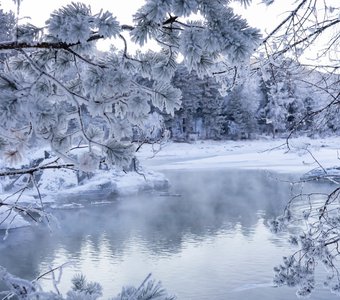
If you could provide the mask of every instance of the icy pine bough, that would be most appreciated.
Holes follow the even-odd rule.
[[[4,282],[9,289],[9,291],[0,293],[5,295],[4,299],[8,299],[15,297],[20,300],[28,299],[33,300],[43,299],[50,300],[54,299],[63,300],[94,300],[99,299],[102,295],[102,288],[100,284],[96,282],[88,282],[85,276],[78,274],[73,277],[71,290],[68,291],[65,296],[61,294],[57,286],[60,281],[62,267],[50,271],[41,276],[32,282],[27,280],[16,277],[11,274],[4,268],[0,266],[0,280]],[[123,287],[121,292],[115,297],[109,299],[114,300],[175,300],[175,296],[168,296],[166,291],[162,287],[161,283],[150,279],[152,274],[149,274],[138,288],[132,287]],[[39,285],[38,280],[47,275],[51,274],[55,291],[45,292]],[[58,278],[56,278],[54,272],[58,269],[60,272]]]
[[[178,56],[183,56],[185,66],[190,70],[195,70],[199,76],[211,75],[222,66],[245,64],[260,41],[259,31],[251,27],[230,8],[230,1],[204,0],[193,0],[187,1],[175,0],[159,1],[149,0],[134,14],[134,24],[120,24],[109,11],[93,13],[90,7],[81,3],[73,3],[54,11],[46,22],[46,27],[40,28],[30,24],[19,25],[12,22],[7,34],[1,36],[0,52],[4,53],[4,58],[0,63],[0,150],[2,171],[0,175],[5,181],[4,188],[11,195],[0,200],[3,205],[11,199],[18,204],[28,191],[34,191],[43,210],[43,202],[40,183],[41,173],[48,169],[67,169],[89,173],[98,170],[119,169],[125,171],[139,171],[134,154],[140,143],[165,137],[163,116],[172,116],[181,104],[181,91],[172,85],[172,79],[178,64]],[[141,46],[150,41],[157,43],[160,51],[130,53],[124,32],[129,32],[132,42]],[[42,157],[30,159],[26,153],[36,147],[49,147],[53,151]],[[101,53],[96,47],[96,41],[111,40],[112,49]],[[200,14],[200,21],[189,20],[193,14]],[[15,185],[8,185],[8,180],[15,180]],[[122,50],[116,49],[116,44],[121,46]],[[8,213],[13,214],[14,210],[9,208]]]

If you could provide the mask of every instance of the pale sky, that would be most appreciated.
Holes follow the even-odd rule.
[[[268,7],[260,3],[260,0],[254,0],[252,6],[246,10],[236,6],[237,11],[241,12],[248,20],[251,25],[262,29],[272,27],[276,24],[278,24],[279,19],[284,19],[284,14],[291,6],[290,4],[295,2],[295,0],[278,0],[272,5]],[[101,9],[108,10],[114,14],[121,23],[130,24],[132,20],[132,16],[137,9],[144,3],[144,0],[84,0],[79,1],[91,6],[92,12],[95,13]],[[72,0],[21,0],[20,17],[31,16],[31,23],[38,26],[43,26],[50,13],[64,5],[71,3]],[[15,11],[15,6],[12,0],[3,0],[1,6],[6,9],[11,8]]]
[[[32,18],[31,23],[38,26],[43,26],[50,13],[59,8],[72,2],[81,2],[87,5],[91,6],[92,13],[100,12],[100,9],[108,10],[122,23],[126,23],[130,24],[132,20],[132,16],[135,12],[144,2],[144,0],[83,0],[79,1],[75,0],[21,0],[22,2],[20,8],[20,17],[29,16]],[[0,5],[5,8],[11,7],[13,11],[16,10],[15,6],[12,0],[3,0]]]
[[[261,3],[261,0],[253,0],[252,4],[249,8],[245,9],[238,5],[233,5],[236,11],[246,18],[251,26],[259,28],[264,32],[270,32],[286,17],[289,10],[296,6],[296,0],[275,0],[273,5],[267,6]],[[132,16],[144,2],[144,0],[84,0],[79,1],[91,6],[92,13],[96,13],[100,11],[100,9],[108,10],[117,17],[118,21],[122,24],[132,24]],[[20,15],[21,18],[29,16],[32,19],[28,21],[37,26],[44,26],[46,19],[48,19],[50,12],[72,2],[72,0],[21,0]],[[2,8],[15,10],[15,6],[12,0],[4,0],[0,3]],[[327,0],[327,3],[338,5],[340,0]],[[73,0],[74,2],[78,2],[77,0]]]
[[[235,9],[243,15],[249,20],[250,25],[254,26],[263,30],[266,28],[271,28],[277,24],[277,18],[274,17],[279,13],[285,12],[289,6],[289,4],[295,0],[277,0],[277,4],[267,7],[263,4],[258,4],[261,0],[253,0],[253,5],[246,10],[236,5]],[[72,0],[21,0],[20,13],[20,18],[29,17],[32,19],[23,19],[37,26],[44,26],[51,12],[59,8],[72,2]],[[117,19],[122,24],[132,24],[132,16],[144,2],[144,0],[82,0],[83,3],[91,6],[92,13],[96,13],[100,11],[100,9],[109,10]],[[6,9],[10,8],[15,11],[16,7],[13,2],[13,0],[2,0],[2,7]],[[263,16],[267,16],[264,19]]]

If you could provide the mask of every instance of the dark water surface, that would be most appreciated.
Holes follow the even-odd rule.
[[[273,174],[257,171],[201,170],[199,171],[172,171],[166,173],[172,184],[168,192],[157,192],[115,199],[106,199],[112,203],[85,207],[81,209],[60,209],[52,211],[59,222],[59,227],[52,225],[52,233],[44,226],[34,226],[11,231],[8,238],[0,241],[0,264],[13,274],[32,280],[49,269],[67,262],[73,263],[63,270],[63,275],[59,288],[64,293],[70,286],[70,280],[74,274],[81,272],[90,280],[100,282],[103,286],[105,298],[118,294],[123,285],[139,285],[150,271],[154,278],[162,281],[164,287],[171,293],[177,295],[178,299],[213,300],[227,299],[234,300],[252,299],[257,300],[296,299],[294,288],[272,288],[273,267],[281,262],[281,256],[291,254],[292,248],[287,242],[287,234],[276,235],[270,232],[267,224],[268,220],[280,214],[290,194],[291,185],[277,180]],[[338,299],[321,287],[310,299]],[[310,185],[310,189],[331,189],[326,185]],[[42,280],[41,285],[48,289],[52,289],[51,281]],[[275,176],[280,178],[288,176]]]

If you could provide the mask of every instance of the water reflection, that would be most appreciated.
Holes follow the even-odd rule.
[[[97,280],[103,284],[106,295],[117,294],[122,285],[131,284],[138,285],[150,271],[156,279],[160,279],[168,290],[177,294],[179,299],[265,299],[295,299],[294,291],[289,289],[275,289],[271,287],[272,267],[281,261],[281,256],[290,252],[284,236],[273,236],[267,228],[267,220],[281,213],[292,187],[288,184],[275,180],[270,173],[255,171],[206,171],[202,172],[182,171],[178,173],[166,173],[173,185],[166,193],[145,194],[134,197],[111,199],[111,204],[71,210],[55,210],[54,214],[59,222],[59,226],[52,224],[52,232],[41,226],[12,231],[7,240],[0,243],[0,263],[12,273],[30,279],[34,278],[47,270],[50,265],[55,266],[68,261],[74,262],[74,266],[64,270],[61,290],[69,289],[69,279],[77,272],[84,272],[90,280]],[[324,291],[315,294],[311,299],[324,299]],[[50,288],[50,282],[42,282],[46,287]],[[327,293],[327,299],[333,299]]]

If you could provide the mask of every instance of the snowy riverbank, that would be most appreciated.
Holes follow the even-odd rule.
[[[78,208],[84,205],[96,204],[112,194],[118,196],[131,195],[147,190],[158,190],[166,188],[168,184],[167,178],[161,172],[167,170],[200,169],[216,169],[220,168],[243,169],[255,169],[294,174],[300,176],[314,169],[321,169],[320,165],[327,170],[339,166],[338,151],[340,147],[340,138],[315,139],[303,138],[291,139],[288,150],[285,139],[279,140],[266,139],[251,141],[197,141],[190,143],[176,143],[170,142],[163,145],[160,150],[158,145],[145,145],[136,153],[143,168],[141,176],[135,172],[125,173],[121,171],[97,171],[92,178],[83,181],[79,186],[77,182],[78,178],[74,172],[66,169],[45,171],[39,182],[39,187],[44,203],[55,208]],[[24,193],[20,199],[20,205],[35,207],[40,207],[40,200],[33,194],[37,191],[31,191],[34,193]],[[18,227],[29,225],[21,216],[16,214],[14,219],[9,217],[1,224],[0,228]],[[5,205],[0,208],[0,218],[8,214],[8,209]],[[3,191],[0,199],[5,199],[8,195]],[[6,203],[17,200],[16,197],[7,199]],[[339,174],[339,170],[332,169]]]
[[[340,149],[340,138],[333,137],[324,139],[298,138],[289,140],[289,145],[290,149],[287,149],[286,140],[282,139],[278,140],[266,139],[250,141],[196,141],[192,143],[170,143],[163,145],[161,150],[156,154],[150,145],[143,146],[138,156],[142,164],[155,171],[168,170],[217,168],[250,169],[259,169],[285,173],[303,174],[315,168],[319,167],[318,163],[325,168],[331,168],[340,164],[338,157],[338,152]]]

